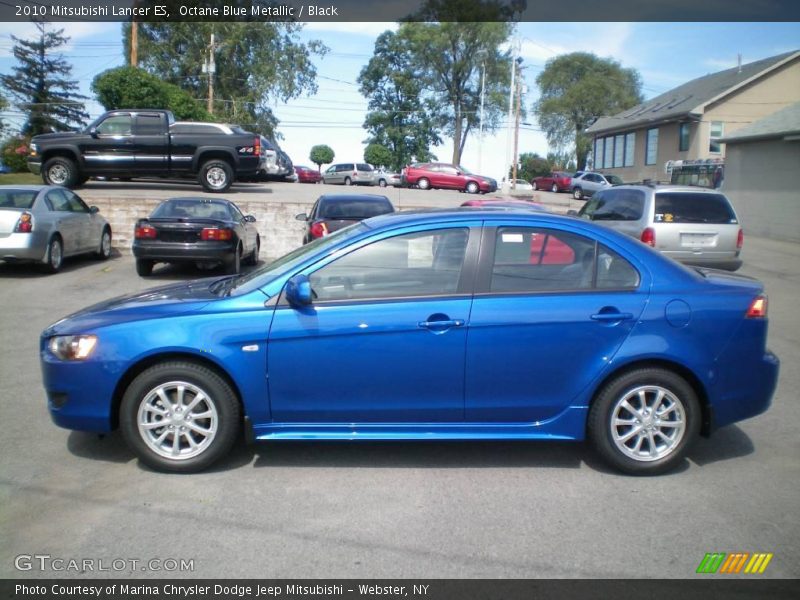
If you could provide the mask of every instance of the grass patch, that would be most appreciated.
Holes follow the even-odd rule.
[[[0,174],[0,185],[16,185],[43,184],[41,177],[32,173],[10,173],[8,174]]]

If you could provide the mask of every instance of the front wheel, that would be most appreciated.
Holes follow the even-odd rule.
[[[68,187],[73,187],[77,185],[81,177],[74,161],[65,157],[60,156],[47,160],[43,166],[42,175],[43,180],[47,185],[52,185]]]
[[[538,185],[535,181],[533,182],[532,183],[532,187],[534,191],[537,191],[538,189]]]
[[[157,364],[145,370],[135,378],[125,391],[120,408],[120,425],[124,439],[142,462],[157,470],[176,472],[196,472],[206,468],[230,451],[240,431],[241,408],[234,392],[225,380],[209,368],[192,362],[174,361]]]
[[[383,188],[387,187],[387,183],[385,179],[380,179],[379,182],[379,187],[381,187]]]
[[[559,189],[557,184],[553,183],[553,184],[551,187],[551,192],[554,193],[558,193]]]
[[[579,200],[583,199],[583,194],[581,188],[577,187],[573,189],[573,195],[574,199]]]
[[[479,190],[479,186],[476,182],[472,181],[466,185],[466,191],[471,194],[476,194]]]
[[[219,159],[211,159],[203,164],[200,171],[199,178],[200,183],[206,191],[211,192],[219,193],[227,191],[231,186],[233,182],[233,171],[230,165],[226,161]]]
[[[45,267],[48,272],[52,273],[56,273],[61,269],[63,262],[63,243],[59,237],[53,237],[49,242],[45,260]]]
[[[428,179],[426,178],[420,178],[417,183],[418,188],[422,190],[426,190],[430,189],[430,183]]]
[[[605,385],[592,404],[588,420],[588,435],[597,451],[609,464],[626,473],[641,475],[665,472],[681,461],[700,430],[701,414],[697,395],[692,387],[684,378],[669,370],[658,368],[642,368],[622,374]]]
[[[352,184],[352,180],[348,177],[347,176],[344,180],[344,185],[347,186],[351,186]]]
[[[103,229],[103,231],[97,252],[95,253],[95,257],[101,260],[105,260],[109,258],[111,254],[111,230],[107,227]]]

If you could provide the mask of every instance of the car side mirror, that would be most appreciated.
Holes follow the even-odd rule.
[[[90,208],[90,212],[94,214],[99,213],[100,211],[100,209],[96,206],[91,206]]]
[[[312,305],[312,291],[310,282],[307,276],[302,274],[298,274],[289,279],[287,283],[285,292],[287,301],[294,307],[302,307]]]
[[[245,221],[249,223],[253,223],[256,222],[256,218],[252,215],[246,215],[244,218]]]
[[[295,216],[295,219],[299,221],[307,221],[308,219],[308,217],[306,213],[300,213]]]
[[[98,132],[96,127],[92,127],[88,130],[88,134],[93,138],[97,138],[98,136]]]

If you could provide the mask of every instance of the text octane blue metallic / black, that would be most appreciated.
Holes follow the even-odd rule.
[[[41,337],[42,369],[52,417],[62,427],[103,432],[120,427],[127,442],[145,463],[164,470],[191,471],[203,469],[228,451],[242,427],[256,440],[320,439],[462,440],[475,439],[590,440],[607,462],[628,473],[658,473],[676,465],[698,434],[762,413],[768,407],[777,382],[779,360],[767,350],[767,301],[760,282],[743,276],[682,266],[633,239],[592,223],[544,213],[461,209],[453,211],[387,215],[370,219],[315,241],[260,269],[244,275],[177,284],[98,304],[49,326]]]

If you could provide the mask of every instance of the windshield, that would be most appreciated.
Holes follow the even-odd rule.
[[[458,166],[458,170],[459,170],[464,174],[469,175],[473,175],[473,173],[469,170],[462,166]]]
[[[251,271],[232,280],[231,284],[225,288],[228,292],[248,293],[268,283],[272,277],[301,265],[310,255],[329,246],[331,246],[365,231],[368,227],[359,222],[317,239],[292,251],[259,269]]]
[[[376,216],[383,214],[394,212],[393,206],[388,200],[384,201],[372,199],[337,199],[329,199],[321,204],[319,212],[319,217],[327,220],[361,220]]]
[[[4,189],[0,191],[0,208],[31,209],[37,195],[37,191],[14,189]]]
[[[609,183],[613,185],[619,185],[623,184],[623,180],[619,177],[615,175],[605,175],[605,176]]]

